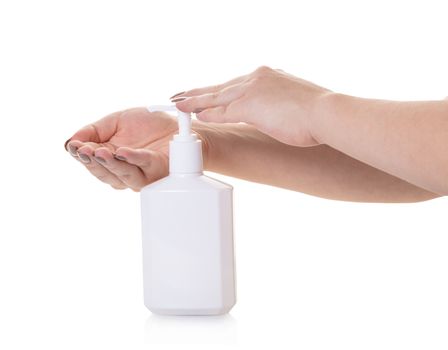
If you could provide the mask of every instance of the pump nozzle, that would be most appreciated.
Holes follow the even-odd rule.
[[[150,112],[162,111],[167,112],[177,112],[179,132],[179,134],[174,136],[173,140],[170,143],[170,150],[169,165],[171,174],[179,174],[202,173],[202,149],[201,142],[196,135],[191,132],[191,117],[190,113],[186,113],[178,110],[174,105],[153,105],[146,108]]]
[[[191,117],[190,113],[186,113],[181,111],[177,109],[175,105],[153,105],[146,108],[151,112],[161,111],[170,112],[177,112],[179,132],[179,137],[184,138],[191,137],[192,133],[191,132]]]

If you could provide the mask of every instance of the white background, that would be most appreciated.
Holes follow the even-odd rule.
[[[446,349],[448,345],[448,249],[447,198],[407,205],[361,204],[330,201],[212,174],[235,186],[235,224],[238,284],[238,303],[228,316],[209,318],[179,318],[154,316],[143,306],[142,291],[139,195],[131,191],[116,191],[98,181],[64,151],[63,142],[82,126],[118,109],[163,102],[177,91],[220,82],[251,71],[262,64],[280,68],[334,90],[359,96],[398,99],[439,99],[448,95],[448,21],[444,1],[228,1],[0,1],[0,12],[1,213],[0,226],[0,349],[219,349],[223,348],[336,349]]]

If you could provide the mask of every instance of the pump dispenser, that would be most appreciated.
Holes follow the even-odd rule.
[[[170,315],[215,315],[227,313],[235,304],[235,286],[232,199],[232,186],[203,175],[202,143],[191,131],[191,115],[177,110],[175,106],[148,106],[150,112],[160,111],[177,112],[179,132],[169,144],[169,175],[141,189],[141,205],[143,250],[144,298],[146,307],[154,313]]]

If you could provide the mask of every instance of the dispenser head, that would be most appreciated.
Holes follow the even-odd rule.
[[[196,135],[192,134],[191,129],[191,117],[190,113],[186,113],[179,110],[173,105],[153,105],[146,108],[151,112],[161,111],[170,112],[177,112],[178,123],[179,131],[177,138],[187,140],[192,138],[196,139]]]
[[[192,131],[191,128],[191,117],[190,113],[186,113],[179,110],[173,105],[153,105],[146,108],[150,112],[155,112],[159,111],[168,112],[177,112],[179,132],[170,142],[169,161],[170,174],[201,174],[203,169],[202,152],[202,143]]]

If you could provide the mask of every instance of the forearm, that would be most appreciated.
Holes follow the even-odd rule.
[[[352,157],[427,190],[442,195],[448,195],[448,101],[401,102],[366,99],[337,94],[327,96],[327,101],[323,104],[325,109],[316,117],[314,125],[314,135],[317,140]]]
[[[413,202],[435,198],[434,194],[421,189],[395,177],[373,168],[327,146],[318,146],[305,148],[290,146],[277,141],[247,125],[241,124],[219,124],[195,122],[194,129],[203,136],[207,145],[206,149],[205,166],[206,170],[251,181],[289,189],[325,198],[341,200],[371,202]]]

